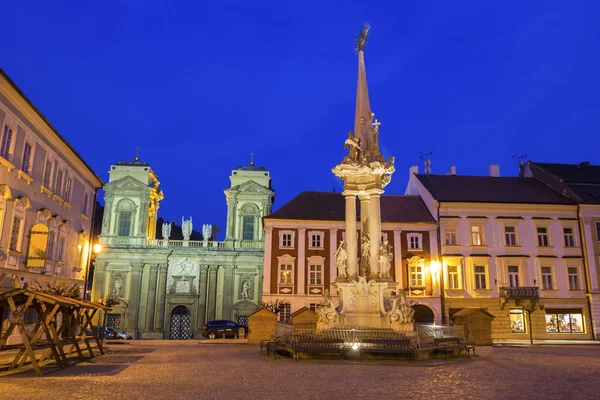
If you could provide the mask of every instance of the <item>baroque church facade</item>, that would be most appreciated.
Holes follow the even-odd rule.
[[[136,159],[132,162],[120,162],[111,166],[109,182],[105,186],[105,205],[100,242],[103,248],[96,260],[92,296],[93,302],[111,295],[119,297],[120,301],[107,316],[107,325],[125,330],[137,339],[184,339],[201,336],[204,324],[212,319],[230,319],[244,324],[248,315],[259,307],[264,263],[264,232],[261,219],[270,213],[274,197],[269,170],[251,163],[231,171],[230,186],[225,192],[228,209],[225,241],[216,241],[207,225],[203,226],[203,240],[190,240],[192,220],[183,222],[184,240],[169,239],[170,225],[158,228],[163,233],[162,238],[156,238],[158,206],[163,197],[156,174],[149,165]]]

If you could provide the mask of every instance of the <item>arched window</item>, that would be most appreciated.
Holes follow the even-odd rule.
[[[130,236],[133,232],[134,223],[135,215],[135,209],[136,207],[132,200],[127,199],[123,199],[117,204],[116,211],[116,232],[117,236]]]
[[[0,185],[0,243],[2,239],[2,234],[4,225],[4,221],[6,213],[6,208],[7,200],[11,199],[11,194],[10,190],[7,185]]]
[[[253,204],[247,204],[242,207],[240,214],[241,214],[242,232],[242,240],[257,240],[257,220],[259,216],[259,211],[257,206]]]
[[[11,250],[17,251],[21,251],[22,246],[23,242],[23,231],[25,224],[25,213],[27,209],[31,207],[30,201],[25,197],[20,197],[15,200],[14,205],[14,210],[10,233],[9,248]]]
[[[47,246],[48,244],[49,230],[47,226],[41,222],[32,227],[30,233],[29,248],[27,254],[27,267],[32,268],[42,268],[45,266]]]

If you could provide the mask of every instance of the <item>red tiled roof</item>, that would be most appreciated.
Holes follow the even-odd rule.
[[[345,197],[340,193],[303,191],[276,211],[264,218],[267,219],[317,220],[322,221],[345,221]],[[382,222],[395,222],[416,223],[420,222],[435,223],[435,221],[419,196],[391,195],[381,195],[381,214]],[[357,220],[360,220],[360,207],[357,199]]]
[[[463,176],[457,175],[435,175],[417,174],[416,176],[437,201],[456,202],[512,203],[537,204],[575,204],[573,201],[561,195],[534,178],[516,177]]]

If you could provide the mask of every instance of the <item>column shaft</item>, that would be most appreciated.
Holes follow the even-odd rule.
[[[345,219],[346,229],[345,233],[346,235],[347,252],[348,258],[347,271],[349,279],[357,279],[357,240],[356,231],[357,233],[356,224],[356,195],[345,195],[346,199],[346,221]]]
[[[371,277],[376,278],[378,277],[379,270],[378,257],[381,240],[381,226],[380,203],[380,195],[377,193],[372,193],[370,196],[369,223],[370,254],[370,263]]]
[[[157,295],[157,308],[155,316],[155,323],[154,327],[156,331],[163,332],[164,330],[164,325],[165,299],[167,276],[167,265],[160,266],[159,277],[157,287],[158,294]]]
[[[154,331],[154,322],[155,312],[156,298],[157,280],[158,266],[153,264],[150,268],[150,272],[148,288],[148,294],[146,320],[145,330],[149,332]]]
[[[207,266],[201,266],[200,269],[199,294],[198,309],[197,322],[197,326],[200,330],[206,322],[206,307],[207,287],[207,283],[208,276],[207,272],[208,268]]]
[[[206,319],[209,321],[215,319],[216,303],[217,289],[217,272],[218,266],[209,266],[209,272],[207,290],[207,308]]]

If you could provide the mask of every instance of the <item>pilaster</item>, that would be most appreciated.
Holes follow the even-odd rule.
[[[262,286],[262,290],[263,296],[271,294],[271,285],[272,263],[272,249],[273,245],[272,232],[273,230],[270,226],[265,229],[265,239],[264,246],[265,244],[264,257],[263,273]]]
[[[217,287],[217,272],[219,267],[215,265],[209,266],[208,277],[207,292],[206,290],[207,308],[206,319],[207,321],[214,320],[215,318]]]
[[[595,293],[600,293],[598,281],[598,267],[596,263],[596,259],[594,251],[594,242],[591,223],[591,217],[588,216],[584,217],[580,216],[580,220],[583,220],[583,231],[585,247],[583,251],[585,254],[588,267],[590,286],[590,292]]]
[[[306,268],[306,230],[303,228],[298,228],[298,246],[297,277],[296,294],[305,294]]]
[[[148,292],[148,298],[146,318],[145,331],[148,332],[152,332],[154,329],[154,322],[156,305],[157,279],[158,269],[158,265],[151,265],[149,269],[150,273],[149,275]]]
[[[208,278],[208,265],[201,265],[200,268],[199,294],[199,298],[197,314],[197,330],[200,330],[206,321],[207,298]]]
[[[216,294],[215,317],[215,319],[223,319],[224,287],[224,275],[226,268],[221,265],[217,271],[217,281],[216,288],[217,286]]]
[[[165,331],[164,330],[165,297],[166,291],[168,265],[160,265],[159,270],[158,282],[157,287],[158,292],[157,297],[157,308],[155,316],[155,323],[154,327],[156,331],[161,332]]]
[[[397,230],[394,230],[393,235],[393,241],[394,245],[393,249],[394,255],[394,263],[395,281],[399,284],[398,286],[402,288],[406,287],[403,277],[403,273],[402,269],[403,265],[402,252],[402,248],[401,231]]]

